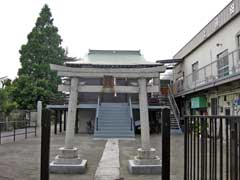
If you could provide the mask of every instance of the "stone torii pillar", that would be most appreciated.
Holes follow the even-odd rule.
[[[161,165],[160,158],[154,154],[156,150],[153,148],[151,148],[150,139],[149,117],[148,109],[147,90],[147,83],[146,79],[142,78],[140,78],[139,80],[138,78],[139,90],[139,105],[140,113],[141,133],[141,141],[142,147],[137,150],[138,151],[138,155],[136,156],[134,160],[129,160],[129,171],[134,174],[160,174],[161,172]]]
[[[84,173],[86,169],[87,161],[88,160],[82,160],[78,155],[78,150],[74,145],[74,139],[76,115],[77,107],[78,93],[78,89],[79,79],[75,77],[73,77],[72,79],[71,77],[70,95],[68,107],[67,126],[66,131],[65,142],[65,146],[60,148],[59,147],[60,153],[60,154],[56,156],[55,160],[54,161],[50,163],[50,172],[55,173]]]
[[[146,79],[142,79],[144,78],[138,80],[139,88],[139,102],[140,116],[141,132],[141,136],[142,150],[150,150],[150,140],[149,123],[149,118],[148,105],[147,96]]]
[[[76,117],[77,108],[78,92],[78,82],[79,82],[78,78],[71,78],[71,89],[69,101],[68,108],[67,122],[66,133],[65,141],[65,145],[64,149],[73,149],[74,133]]]

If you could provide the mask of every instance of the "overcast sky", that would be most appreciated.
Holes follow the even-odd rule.
[[[27,43],[27,36],[35,25],[36,20],[39,15],[41,9],[46,2],[49,5],[54,19],[54,25],[58,27],[61,36],[63,40],[62,47],[68,47],[70,56],[83,57],[88,51],[88,49],[120,49],[131,50],[140,49],[146,59],[153,62],[160,59],[170,58],[181,48],[230,2],[230,0],[69,0],[65,1],[55,0],[2,0],[0,3],[0,20],[1,24],[0,33],[0,47],[1,51],[0,72],[0,77],[7,76],[12,79],[16,77],[19,66],[20,68],[19,55],[19,50],[22,44]]]

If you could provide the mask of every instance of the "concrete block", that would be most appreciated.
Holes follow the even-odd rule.
[[[162,166],[161,164],[157,164],[149,165],[151,164],[145,165],[141,163],[139,164],[135,164],[135,160],[129,160],[129,166],[128,166],[130,173],[135,174],[161,174],[162,170]]]
[[[81,160],[81,162],[77,164],[71,163],[55,163],[55,161],[51,162],[50,165],[50,173],[63,174],[82,174],[86,172],[87,166],[87,160]]]
[[[78,158],[78,149],[74,147],[73,149],[65,149],[64,147],[60,147],[62,148],[59,148],[60,153],[59,158],[67,158],[65,159],[72,158]]]
[[[155,159],[156,155],[155,156],[156,150],[153,148],[148,149],[150,150],[143,150],[142,148],[138,148],[140,149],[137,149],[137,155],[139,159]]]
[[[137,165],[157,165],[161,164],[161,161],[159,157],[157,156],[156,155],[154,159],[139,159],[136,155],[134,159],[134,164]]]
[[[57,164],[81,164],[82,160],[83,159],[78,158],[80,157],[76,158],[60,158],[60,157],[58,154],[55,158],[54,163]]]

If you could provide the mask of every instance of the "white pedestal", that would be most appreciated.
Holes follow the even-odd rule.
[[[162,166],[161,161],[159,157],[155,155],[155,150],[156,149],[152,148],[149,150],[142,150],[140,147],[138,150],[138,156],[136,156],[134,160],[129,160],[129,171],[133,174],[161,174],[162,168]]]
[[[80,158],[78,155],[78,149],[76,148],[70,149],[60,148],[60,155],[56,156],[55,160],[50,163],[50,171],[51,173],[68,174],[80,174],[85,173],[87,166],[87,160],[80,159]]]

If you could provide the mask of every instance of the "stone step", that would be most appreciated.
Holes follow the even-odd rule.
[[[122,121],[118,121],[114,122],[115,121],[98,121],[98,125],[102,125],[100,124],[107,125],[111,125],[115,126],[122,125],[126,125],[131,124],[130,121],[125,121],[127,122]]]
[[[120,129],[125,129],[129,130],[131,128],[130,124],[129,126],[124,125],[124,124],[116,126],[117,125],[113,126],[112,124],[108,124],[104,125],[99,125],[98,128],[109,129],[117,129],[115,130]]]
[[[129,129],[130,127],[130,123],[129,125],[121,124],[115,125],[117,124],[106,124],[102,125],[103,124],[99,125],[98,124],[98,128],[102,128],[111,129],[111,128],[116,129]]]
[[[126,134],[131,133],[133,132],[129,129],[121,129],[115,130],[117,129],[113,130],[109,129],[110,130],[103,130],[99,128],[96,132],[95,130],[95,134],[112,134],[121,133],[125,134],[126,132]]]
[[[98,135],[110,135],[108,136],[118,134],[124,135],[133,134],[135,134],[129,131],[118,131],[114,132],[110,131],[97,131],[93,134]]]
[[[101,103],[100,107],[128,107],[128,103]]]
[[[113,116],[113,117],[117,115],[120,116],[125,116],[123,117],[129,116],[130,113],[125,111],[120,112],[122,111],[115,111],[117,112],[113,111],[104,111],[106,112],[100,111],[98,115],[107,116]]]
[[[123,107],[125,106],[118,106],[120,107],[116,106],[108,106],[110,107],[104,106],[105,107],[101,106],[100,105],[99,109],[104,110],[110,109],[113,110],[119,110],[117,109],[122,110],[129,110],[130,109],[129,106]]]
[[[126,118],[130,116],[129,113],[103,113],[101,112],[97,115],[99,116],[109,118],[107,117],[112,117],[115,118],[113,117],[117,118],[121,117]]]
[[[130,130],[131,125],[130,112],[129,107],[127,103],[102,103],[99,109],[98,130],[97,132],[95,128],[94,136],[97,137],[107,138],[111,138],[116,137],[114,138],[123,137],[134,137],[134,132]]]
[[[128,110],[129,108],[129,106],[100,106],[99,109],[104,110],[108,109],[117,110],[117,109]]]
[[[130,118],[128,117],[124,118],[120,117],[122,118],[118,117],[120,118],[109,117],[105,117],[99,116],[98,119],[102,122],[129,122],[130,120]]]
[[[99,128],[102,127],[109,129],[110,128],[117,128],[124,129],[122,128],[126,129],[130,128],[130,125],[124,124],[119,124],[117,127],[114,123],[114,127],[112,124],[107,124],[103,125],[98,125]]]
[[[124,114],[101,114],[101,112],[98,116],[99,118],[106,119],[111,119],[109,118],[114,119],[128,119],[129,118],[130,120],[130,115]]]
[[[136,136],[133,134],[120,134],[114,133],[116,134],[94,134],[94,137],[97,138],[133,138]]]
[[[98,130],[96,131],[102,131],[106,132],[110,131],[115,132],[122,131],[120,132],[125,131],[131,131],[130,127],[124,128],[118,128],[118,129],[114,127],[106,127],[108,128],[104,127],[98,127]]]

